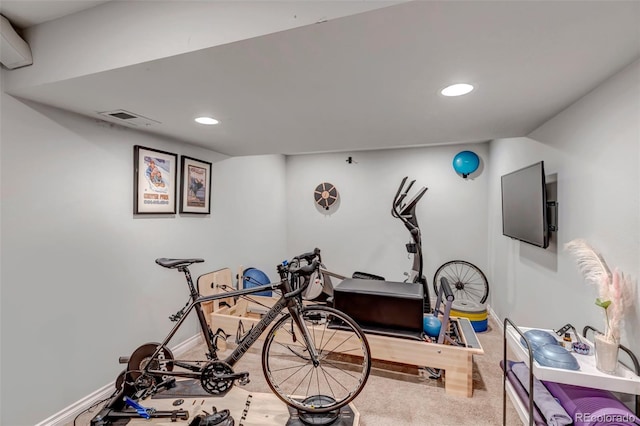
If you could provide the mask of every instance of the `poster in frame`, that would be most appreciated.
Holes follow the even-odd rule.
[[[180,190],[181,196],[179,213],[200,214],[210,214],[211,188],[211,167],[212,163],[185,156],[181,156],[181,171]]]
[[[146,147],[134,145],[134,214],[176,214],[177,180],[177,155],[175,154]]]

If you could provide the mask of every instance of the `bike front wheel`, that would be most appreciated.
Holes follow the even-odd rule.
[[[262,355],[263,372],[270,388],[286,404],[300,411],[311,413],[325,413],[336,410],[348,404],[359,394],[366,384],[371,368],[371,358],[369,345],[363,332],[354,320],[338,310],[324,306],[310,306],[302,308],[300,315],[318,354],[318,359],[315,365],[301,332],[290,313],[280,318],[270,330],[265,340]]]

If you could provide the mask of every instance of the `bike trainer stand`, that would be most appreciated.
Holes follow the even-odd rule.
[[[289,411],[290,417],[285,426],[353,426],[358,425],[359,414],[350,403],[340,409],[326,413],[316,414],[312,414],[299,411],[291,407],[287,407]],[[318,395],[307,398],[307,402],[315,400],[320,403],[330,401],[335,402],[330,396]]]
[[[218,410],[229,409],[236,425],[251,426],[359,426],[359,413],[351,403],[336,412],[319,415],[306,415],[288,407],[272,393],[250,392],[238,386],[234,386],[226,395],[217,397],[212,395],[183,396],[178,393],[159,392],[152,397],[136,401],[142,407],[152,407],[150,412],[160,414],[163,418],[152,417],[148,419],[135,415],[136,411],[129,408],[125,408],[121,398],[114,397],[112,405],[101,410],[91,423],[92,426],[102,426],[122,424],[122,420],[127,420],[127,426],[151,426],[155,424],[183,426],[187,426],[196,416],[213,412],[214,406]],[[172,417],[173,412],[179,413],[174,424]],[[181,400],[180,405],[175,405],[177,400]]]

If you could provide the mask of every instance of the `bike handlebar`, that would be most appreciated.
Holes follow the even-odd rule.
[[[290,265],[289,272],[294,275],[310,276],[317,268],[319,264],[319,259],[314,259],[310,264],[302,266],[298,266]]]
[[[310,283],[310,281],[308,278],[318,267],[320,263],[318,259],[314,259],[310,264],[304,266],[298,267],[291,265],[289,267],[289,274],[296,275],[306,277],[304,284],[297,289],[284,295],[285,298],[290,298],[295,297],[302,293],[306,289]]]
[[[304,253],[294,257],[293,259],[296,259],[305,260],[309,263],[311,263],[316,258],[321,262],[320,252],[320,248],[315,248],[312,252]]]

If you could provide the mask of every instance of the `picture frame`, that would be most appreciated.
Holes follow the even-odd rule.
[[[181,156],[181,171],[180,188],[181,194],[180,209],[180,213],[199,214],[210,214],[211,204],[211,183],[212,163],[186,156]]]
[[[134,145],[134,214],[175,214],[177,202],[177,154],[146,147]]]

